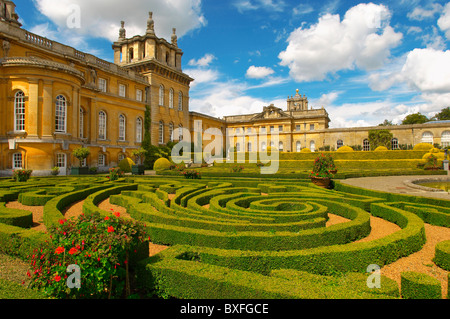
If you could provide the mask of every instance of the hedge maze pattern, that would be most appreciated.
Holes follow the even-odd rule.
[[[374,264],[381,267],[420,250],[426,241],[424,223],[450,228],[450,206],[447,201],[369,191],[336,183],[334,190],[326,190],[315,186],[304,180],[262,180],[232,178],[224,179],[217,178],[192,181],[176,178],[127,177],[113,183],[102,177],[73,178],[36,178],[22,184],[4,180],[0,184],[0,241],[3,252],[25,256],[38,241],[44,240],[46,235],[31,229],[32,221],[30,212],[6,208],[5,203],[17,200],[25,205],[44,206],[44,223],[48,227],[62,219],[62,210],[76,202],[84,199],[83,214],[108,214],[97,206],[100,202],[109,198],[110,203],[124,207],[134,219],[144,221],[152,243],[171,247],[156,255],[142,260],[136,270],[140,285],[155,289],[160,296],[180,298],[357,298],[400,298],[400,288],[394,280],[381,276],[381,289],[369,289],[367,267]],[[401,230],[379,239],[360,242],[371,233],[370,215],[398,224]],[[436,264],[449,271],[449,244],[444,243],[437,246]],[[349,221],[325,227],[331,214],[345,218]]]

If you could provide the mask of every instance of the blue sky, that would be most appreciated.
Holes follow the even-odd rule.
[[[362,2],[345,0],[314,1],[274,0],[129,0],[125,2],[118,0],[16,0],[17,11],[26,29],[110,61],[114,58],[110,43],[117,39],[120,21],[124,19],[128,37],[144,33],[149,10],[154,12],[156,35],[170,40],[173,26],[177,28],[178,44],[183,51],[183,71],[197,80],[191,86],[190,109],[218,117],[229,115],[260,112],[264,106],[272,103],[285,110],[287,95],[294,95],[297,89],[308,97],[312,108],[325,107],[330,115],[332,127],[344,127],[377,125],[388,119],[398,124],[407,114],[418,112],[431,116],[450,104],[450,5],[448,1],[416,0]],[[70,27],[67,21],[80,21],[79,27]]]

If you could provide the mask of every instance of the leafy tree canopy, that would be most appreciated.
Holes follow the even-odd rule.
[[[422,124],[428,122],[429,120],[427,117],[419,112],[420,113],[409,114],[411,115],[406,116],[404,120],[402,122],[403,125],[418,124]]]

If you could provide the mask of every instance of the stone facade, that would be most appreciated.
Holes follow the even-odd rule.
[[[264,106],[261,113],[221,117],[221,119],[189,110],[189,90],[192,79],[182,71],[182,61],[183,51],[179,48],[175,28],[169,42],[156,36],[150,11],[145,35],[127,38],[125,25],[122,21],[117,41],[112,44],[114,64],[22,29],[12,1],[0,0],[0,175],[11,175],[14,168],[32,169],[35,175],[48,175],[55,166],[60,167],[62,174],[69,173],[70,167],[80,165],[72,155],[73,150],[83,145],[92,151],[85,164],[104,170],[117,165],[122,158],[131,156],[132,151],[141,147],[144,134],[144,119],[146,107],[151,107],[151,141],[153,145],[163,145],[171,141],[178,141],[183,129],[190,132],[192,141],[197,140],[201,131],[203,147],[211,143],[212,135],[219,133],[223,135],[221,143],[227,151],[231,146],[240,151],[257,151],[272,146],[286,152],[297,152],[306,147],[316,151],[327,146],[335,150],[343,145],[360,145],[365,148],[369,129],[390,129],[394,135],[394,145],[414,145],[421,142],[435,143],[445,146],[450,144],[450,123],[446,121],[417,125],[364,128],[329,129],[330,118],[323,107],[315,109],[309,106],[307,96],[297,93],[293,96],[288,97],[286,111],[274,105]],[[260,139],[261,134],[268,136],[266,141]],[[272,136],[277,136],[278,140],[271,140]]]

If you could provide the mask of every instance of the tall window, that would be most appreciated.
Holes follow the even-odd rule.
[[[159,104],[160,106],[164,106],[164,86],[161,85],[159,89]]]
[[[58,95],[56,99],[55,108],[55,131],[65,133],[66,131],[66,121],[67,103],[66,98],[62,95]]]
[[[281,124],[279,127],[278,125],[278,130],[279,132],[283,132],[283,127]]]
[[[342,140],[338,140],[337,143],[337,149],[342,148],[340,147],[344,146],[344,142]]]
[[[79,112],[79,136],[80,138],[84,138],[84,112],[83,108],[80,107]]]
[[[23,92],[22,91],[18,91],[15,95],[14,104],[15,128],[14,126],[14,131],[25,131],[25,96]]]
[[[142,102],[143,98],[143,91],[139,89],[137,89],[136,92],[136,100]]]
[[[267,149],[266,142],[262,142],[261,145],[261,149],[262,151],[266,151]]]
[[[119,154],[118,155],[118,163],[119,163],[123,160],[124,160],[126,156],[124,155],[126,154],[121,153]]]
[[[120,116],[119,114],[119,141],[125,141],[126,139],[126,120],[125,116],[121,114]]]
[[[370,151],[370,143],[368,139],[364,139],[363,142],[363,151]]]
[[[98,83],[100,91],[106,93],[107,91],[107,80],[103,78],[99,78],[98,81]]]
[[[183,96],[182,92],[179,92],[178,97],[178,109],[179,111],[183,111]]]
[[[237,143],[236,146],[236,152],[240,152],[240,143]]]
[[[428,143],[433,145],[434,141],[434,137],[432,133],[430,132],[424,132],[422,136],[422,143]]]
[[[14,155],[13,153],[12,164],[12,168],[15,169],[21,169],[23,168],[22,153],[15,153]]]
[[[174,92],[172,88],[171,88],[169,92],[169,108],[174,108]]]
[[[104,154],[99,154],[98,157],[98,165],[99,167],[103,167],[106,166],[106,155]]]
[[[314,124],[310,124],[310,131],[314,131],[315,129],[315,125]]]
[[[446,147],[450,146],[450,131],[445,131],[442,133],[441,140],[441,145],[442,147]]]
[[[283,142],[281,140],[279,143],[279,151],[282,152],[283,152],[284,148]]]
[[[252,152],[252,143],[250,142],[248,142],[247,147],[248,152]]]
[[[173,123],[169,123],[169,138],[172,143],[174,140],[174,127]]]
[[[296,152],[300,152],[301,150],[301,143],[302,142],[298,141],[296,143]]]
[[[141,143],[142,141],[143,123],[142,118],[138,117],[136,121],[136,141],[137,143]]]
[[[315,152],[315,141],[311,141],[310,144],[310,150],[313,152]]]
[[[119,96],[124,97],[126,96],[126,86],[122,84],[119,84]]]
[[[159,144],[164,144],[164,124],[161,120],[159,123]]]
[[[397,138],[393,138],[391,141],[391,150],[397,150],[399,149],[399,145],[398,140]]]
[[[183,140],[183,126],[180,124],[178,128],[178,140],[181,141]]]
[[[99,124],[98,122],[99,127],[99,131],[98,138],[102,140],[106,140],[106,134],[107,128],[106,123],[107,117],[105,112],[104,111],[100,111],[99,114]]]

